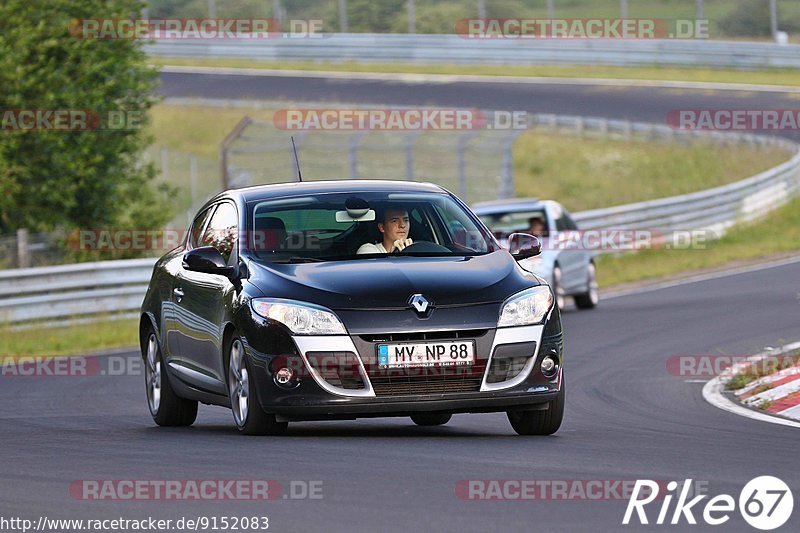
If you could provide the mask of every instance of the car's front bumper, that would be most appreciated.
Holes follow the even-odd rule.
[[[487,329],[484,334],[476,337],[476,364],[461,375],[441,377],[411,372],[412,378],[401,376],[394,381],[401,385],[395,389],[378,386],[393,381],[378,369],[375,336],[354,335],[328,336],[288,336],[284,344],[292,344],[294,354],[264,353],[248,341],[246,347],[253,363],[253,380],[259,402],[264,410],[287,419],[315,419],[402,416],[417,412],[444,411],[456,413],[469,412],[493,412],[520,409],[546,408],[546,404],[555,398],[560,390],[563,373],[563,341],[559,315],[556,309],[544,325],[494,329]],[[352,353],[358,355],[358,369],[352,372],[361,376],[364,386],[358,389],[345,389],[326,379],[309,364],[308,355],[322,352],[333,354]],[[492,383],[493,359],[503,350],[512,350],[516,346],[531,352],[521,371],[510,379]],[[277,385],[273,374],[291,358],[295,359],[292,368],[304,367],[306,372],[291,389]],[[556,376],[548,378],[540,371],[540,363],[546,353],[558,358],[559,368]],[[458,386],[452,388],[444,387],[441,380],[449,380]],[[397,389],[404,391],[398,395],[386,392]],[[472,388],[464,386],[470,380]]]

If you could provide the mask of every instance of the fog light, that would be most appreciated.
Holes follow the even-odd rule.
[[[294,372],[290,369],[285,367],[278,370],[275,374],[274,378],[277,384],[282,385],[288,385],[293,380],[294,376]]]
[[[540,367],[542,372],[546,377],[551,378],[557,373],[558,368],[558,364],[556,359],[552,355],[547,355],[542,361]]]

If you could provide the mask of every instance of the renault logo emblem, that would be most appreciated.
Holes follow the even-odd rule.
[[[421,294],[415,294],[410,297],[409,303],[420,315],[424,314],[428,311],[429,305],[429,301]]]

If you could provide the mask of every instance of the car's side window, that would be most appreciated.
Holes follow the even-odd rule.
[[[230,259],[233,251],[236,247],[238,236],[238,214],[236,209],[231,203],[223,202],[216,210],[210,220],[201,240],[200,246],[213,246],[221,253],[226,262],[230,263]]]
[[[564,215],[566,228],[569,230],[576,230],[578,229],[577,225],[574,221],[570,215],[570,214],[565,211]]]
[[[196,216],[192,224],[191,231],[190,229],[188,244],[190,249],[192,249],[201,246],[200,239],[206,224],[213,211],[215,206],[212,206]]]
[[[485,239],[478,235],[475,231],[470,232],[465,228],[473,226],[471,222],[462,211],[452,211],[439,205],[435,205],[435,210],[441,218],[445,225],[444,229],[450,240],[453,244],[470,249],[477,252],[484,252],[488,251]]]

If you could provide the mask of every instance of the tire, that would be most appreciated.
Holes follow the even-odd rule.
[[[263,411],[255,396],[250,377],[253,375],[252,366],[244,350],[242,340],[234,334],[228,346],[226,360],[228,364],[227,377],[228,389],[234,421],[239,432],[245,435],[277,435],[284,434],[288,427],[288,422],[277,422],[274,414],[269,414]]]
[[[559,265],[554,265],[551,288],[557,303],[559,310],[562,310],[566,304],[566,297],[562,285],[562,272]]]
[[[599,301],[599,290],[596,278],[596,268],[593,262],[588,264],[587,271],[588,277],[587,288],[587,292],[575,296],[574,299],[576,306],[580,309],[591,309],[596,307]]]
[[[153,419],[157,425],[169,427],[182,427],[191,426],[197,418],[198,402],[185,399],[178,396],[171,387],[169,376],[164,367],[161,349],[154,331],[150,328],[147,332],[142,347],[145,370],[145,384],[149,410]]]
[[[555,433],[559,429],[562,422],[564,413],[565,395],[564,383],[562,378],[562,387],[556,398],[548,403],[548,409],[537,411],[511,411],[507,412],[508,419],[515,432],[520,435],[550,435]]]
[[[411,415],[411,419],[417,426],[439,426],[448,423],[452,417],[452,414],[448,413],[439,413],[435,412],[433,413],[420,413]]]

